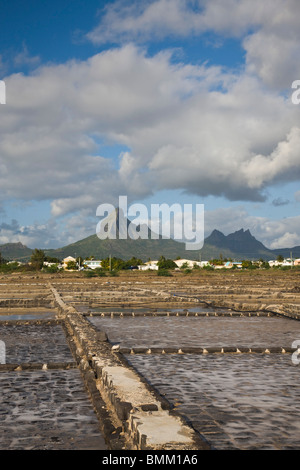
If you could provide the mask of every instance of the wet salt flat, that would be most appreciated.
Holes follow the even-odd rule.
[[[294,365],[290,354],[211,354],[206,355],[200,354],[138,354],[126,356],[129,362],[198,430],[213,447],[219,449],[300,449],[300,412],[299,365]],[[3,369],[0,374],[0,449],[105,449],[106,445],[99,429],[99,425],[78,369],[14,371],[8,372]],[[110,341],[120,343],[123,348],[146,347],[196,347],[283,347],[290,348],[293,342],[300,339],[300,322],[280,317],[246,317],[125,316],[117,316],[87,316],[88,320],[99,329],[105,330]],[[67,343],[62,325],[51,322],[38,324],[30,321],[26,324],[0,324],[0,340],[6,344],[6,363],[73,362],[73,357]]]
[[[45,363],[50,362],[64,362],[73,361],[73,357],[67,344],[64,332],[61,325],[37,325],[33,324],[19,325],[0,325],[0,340],[4,342],[6,347],[6,363],[18,363],[41,362]]]
[[[292,364],[291,355],[225,354],[227,355],[176,355],[129,355],[128,360],[150,383],[174,405],[176,410],[183,414],[215,449],[239,449],[243,450],[266,449],[300,449],[300,406],[299,367]]]
[[[79,369],[68,369],[38,371],[33,369],[25,371],[0,371],[0,449],[5,450],[54,449],[91,449],[100,450],[107,448],[99,428],[99,424],[88,395],[84,387],[83,381]],[[5,343],[6,351],[6,364],[56,363],[58,367],[63,363],[74,361],[61,325],[51,324],[37,324],[28,322],[27,324],[0,324],[0,339]]]
[[[54,319],[55,317],[55,313],[50,311],[48,312],[39,313],[35,313],[29,314],[30,313],[20,314],[1,314],[0,317],[0,321],[6,321],[27,320],[33,320],[46,319],[44,320],[50,319]]]
[[[57,450],[102,450],[107,448],[99,429],[99,424],[83,385],[80,373],[76,368],[68,371],[13,372],[1,372],[0,377],[1,392],[0,397],[0,450],[36,450],[40,449]]]
[[[173,312],[187,312],[188,309],[176,308],[168,308],[166,311],[166,308],[157,308],[133,307],[135,308],[129,307],[113,307],[113,312],[126,313],[133,313],[131,312],[138,313],[149,314],[149,312],[158,312],[162,313]],[[112,313],[112,307],[100,307],[90,308],[83,306],[79,308],[83,313],[88,311],[94,313],[99,313],[103,312]],[[190,312],[198,313],[202,312],[203,313],[211,310],[207,307],[189,307],[188,310]],[[227,309],[218,309],[219,312],[227,312]]]
[[[208,347],[229,347],[233,346],[240,347],[291,347],[293,341],[300,339],[300,322],[278,317],[148,317],[113,317],[88,317],[90,322],[99,328],[105,330],[111,342],[119,342],[122,347],[174,347],[178,348],[187,346],[203,348]]]
[[[258,354],[253,354],[131,354],[125,357],[178,411],[184,415],[215,449],[300,449],[300,412],[299,365],[293,365],[291,354]],[[123,348],[153,347],[227,347],[291,347],[293,341],[300,340],[300,322],[278,317],[122,317],[112,317],[89,317],[90,321],[99,329],[105,330],[111,342],[119,342]]]

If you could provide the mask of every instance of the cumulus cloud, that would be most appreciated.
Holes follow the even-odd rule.
[[[160,190],[180,190],[199,196],[222,196],[232,201],[264,201],[269,187],[275,183],[284,183],[299,179],[299,159],[300,137],[299,110],[284,93],[300,75],[298,14],[300,6],[298,0],[225,0],[147,0],[130,3],[126,1],[109,3],[100,17],[100,23],[87,37],[96,44],[127,43],[97,54],[86,60],[73,60],[63,64],[41,65],[27,75],[17,73],[6,77],[7,105],[0,107],[0,204],[6,200],[33,201],[51,200],[52,218],[82,219],[95,215],[97,206],[104,201],[116,205],[119,195],[127,195],[129,201],[140,200]],[[172,35],[179,37],[198,36],[208,32],[239,38],[245,51],[245,65],[237,72],[204,63],[196,65],[176,62],[169,50],[150,56],[144,46],[147,39],[159,39]],[[296,224],[273,234],[274,244],[297,239]],[[113,161],[103,156],[101,146],[104,141],[126,148]],[[38,64],[38,57],[31,57],[25,47],[14,61],[31,65]],[[242,227],[254,222],[245,213],[237,220]],[[34,239],[35,229],[43,235],[43,226],[26,230]],[[64,233],[68,240],[72,238],[71,224]],[[271,223],[260,221],[268,235]],[[285,201],[278,199],[272,203],[278,206]],[[139,41],[139,47],[130,42]],[[12,229],[10,234],[22,231]]]
[[[252,187],[261,187],[263,183],[270,181],[276,181],[279,177],[283,182],[285,178],[288,180],[299,179],[300,174],[299,159],[300,128],[296,127],[293,127],[284,141],[279,142],[275,150],[269,156],[259,155],[255,155],[245,163],[242,170],[245,174],[249,185]]]
[[[138,1],[130,2],[118,1],[108,5],[103,12],[100,23],[95,29],[86,35],[93,43],[100,44],[110,42],[117,42],[127,40],[149,39],[153,35],[160,39],[170,34],[176,34],[176,36],[184,36],[192,31],[199,28],[198,23],[198,17],[188,5],[192,2],[177,0],[158,0],[154,1]]]
[[[237,0],[216,0],[212,2],[208,0],[200,0],[196,1],[190,0],[147,0],[128,2],[122,0],[108,4],[102,12],[100,21],[96,28],[86,35],[94,43],[99,44],[110,42],[118,42],[126,40],[137,40],[144,41],[150,39],[160,39],[172,35],[184,37],[194,34],[201,34],[209,29],[222,33],[229,33],[238,36],[245,32],[252,26],[260,25],[283,1],[269,0],[262,3],[258,0],[245,0],[241,2]],[[229,10],[231,14],[227,15]]]
[[[211,32],[241,39],[246,53],[246,62],[249,73],[253,73],[260,77],[267,85],[287,90],[292,80],[298,77],[300,72],[299,49],[300,32],[297,19],[300,12],[300,5],[298,0],[267,0],[263,2],[259,0],[200,0],[196,1],[188,0],[146,0],[131,2],[119,1],[108,5],[102,13],[98,26],[86,35],[94,44],[117,43],[124,43],[124,41],[135,41],[144,42],[150,39],[157,40],[172,36],[180,37],[199,36],[206,32]]]
[[[28,49],[27,45],[23,42],[22,51],[18,53],[13,57],[13,61],[14,65],[18,67],[23,65],[36,66],[40,61],[40,57],[38,56],[31,56]]]
[[[236,76],[224,72],[218,67],[173,64],[169,54],[161,53],[149,58],[144,50],[129,45],[98,54],[85,61],[72,61],[66,64],[40,67],[31,75],[14,74],[6,79],[8,106],[1,108],[0,118],[1,138],[0,145],[1,197],[28,200],[52,199],[53,215],[60,216],[87,206],[91,207],[120,194],[127,194],[134,198],[144,197],[159,189],[182,189],[198,195],[222,195],[232,200],[263,200],[265,187],[275,181],[298,178],[298,152],[300,140],[300,129],[295,127],[297,108],[272,91],[268,93],[254,77]],[[119,168],[102,156],[98,144],[104,138],[127,147],[131,150],[120,154]]]
[[[21,242],[25,245],[30,247],[35,246],[35,242],[40,243],[42,238],[49,238],[49,235],[46,224],[39,224],[24,226],[20,225],[14,218],[9,224],[4,222],[0,224],[0,244],[13,243]]]
[[[77,213],[61,221],[53,217],[43,223],[21,224],[14,219],[9,222],[2,222],[0,225],[0,245],[8,243],[15,243],[20,242],[30,248],[40,248],[44,249],[57,248],[70,244],[89,236],[95,232],[95,221],[88,209],[83,209]]]

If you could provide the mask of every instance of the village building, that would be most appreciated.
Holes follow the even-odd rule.
[[[141,271],[150,270],[158,270],[158,261],[148,261],[142,265],[138,265],[138,269]]]
[[[102,268],[102,264],[101,260],[96,260],[92,259],[94,260],[85,260],[83,261],[83,265],[90,269]]]
[[[69,257],[64,258],[62,262],[62,265],[63,269],[66,269],[69,262],[75,262],[76,264],[76,259],[71,256],[67,256]]]

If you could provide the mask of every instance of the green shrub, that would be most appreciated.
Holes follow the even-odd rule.
[[[59,269],[57,264],[50,266],[44,266],[42,269],[43,272],[50,273],[54,273],[58,272]]]
[[[119,276],[119,274],[117,270],[111,270],[113,271],[109,271],[109,275],[114,277]]]
[[[203,266],[202,270],[203,269],[207,271],[214,271],[214,267],[210,265],[205,265],[207,266]]]
[[[103,271],[99,271],[97,274],[98,277],[106,277],[106,273]]]
[[[106,272],[101,268],[96,268],[94,271],[97,276],[100,277],[106,277]]]
[[[88,278],[92,277],[96,277],[96,273],[92,270],[87,270],[89,271],[84,271],[84,272],[85,277],[89,277]]]
[[[158,273],[157,271],[158,276],[172,276],[172,274],[166,269],[161,268],[163,269],[158,269]]]
[[[163,256],[161,256],[158,261],[158,264],[159,270],[163,270],[163,269],[167,270],[169,269],[173,269],[177,268],[177,267],[176,263],[172,260],[171,259],[167,259]]]

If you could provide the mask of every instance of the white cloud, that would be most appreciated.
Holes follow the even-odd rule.
[[[300,244],[299,230],[299,226],[297,226],[297,228],[298,234],[297,232],[289,233],[291,232],[286,232],[281,236],[280,236],[272,241],[271,245],[270,245],[272,249],[289,248],[291,248],[295,246],[299,246]]]
[[[15,66],[19,67],[23,65],[36,66],[40,61],[40,57],[38,56],[31,56],[25,43],[23,43],[22,50],[22,51],[18,53],[13,57],[13,61]]]
[[[189,32],[196,26],[195,15],[193,11],[189,9],[186,1],[176,0],[159,0],[155,1],[150,1],[130,2],[118,1],[108,5],[103,12],[100,24],[86,36],[94,43],[99,44],[127,39],[132,40],[136,40],[140,37],[148,39],[154,36],[162,38],[169,34],[183,35],[187,35],[187,27]]]
[[[8,243],[15,243],[20,242],[30,248],[40,248],[44,249],[51,248],[58,248],[85,238],[96,232],[95,228],[96,226],[95,221],[90,215],[89,210],[83,209],[77,214],[67,218],[63,221],[58,221],[53,217],[43,223],[36,223],[25,225],[19,224],[15,219],[7,223],[3,222],[0,225],[0,245]]]
[[[99,24],[94,30],[88,33],[87,37],[96,44],[102,44],[108,42],[117,42],[127,40],[136,40],[161,39],[171,35],[183,37],[195,34],[201,34],[206,31],[212,31],[238,36],[248,31],[250,27],[260,25],[270,17],[282,4],[282,0],[268,0],[264,2],[257,0],[213,0],[200,0],[196,1],[188,0],[145,0],[131,2],[117,1],[110,4],[103,10]]]
[[[82,61],[72,61],[59,65],[41,66],[27,76],[16,74],[6,77],[7,105],[0,107],[0,205],[4,200],[35,201],[51,200],[52,216],[58,218],[69,216],[63,236],[73,241],[86,232],[71,233],[74,225],[95,214],[97,206],[103,202],[115,203],[120,194],[127,194],[130,200],[139,200],[159,190],[177,189],[202,196],[211,195],[224,196],[230,200],[262,201],[270,184],[299,180],[299,151],[300,145],[299,108],[282,96],[282,90],[290,89],[292,81],[300,77],[298,12],[300,4],[297,0],[227,0],[201,1],[157,0],[151,1],[109,3],[98,26],[88,37],[96,43],[152,39],[173,35],[183,37],[211,32],[239,38],[246,52],[245,67],[237,73],[214,66],[175,63],[169,50],[150,57],[146,50],[130,44],[106,51]],[[250,227],[270,246],[297,242],[299,230],[298,218],[280,221],[277,225],[267,218],[252,218],[242,210],[235,214],[236,229]],[[24,241],[33,242],[40,236],[47,236],[43,226],[33,226],[21,229],[7,228],[1,232],[0,242],[18,234]],[[114,163],[103,157],[99,143],[103,140],[126,146]],[[36,64],[39,57],[31,58],[26,47],[14,62]],[[228,223],[220,216],[224,228]]]
[[[262,200],[265,187],[277,180],[292,180],[298,177],[298,155],[300,132],[296,126],[298,109],[273,91],[269,92],[253,77],[231,75],[216,67],[173,64],[169,55],[162,53],[149,58],[144,51],[130,45],[96,55],[85,61],[72,61],[63,65],[42,66],[29,76],[14,74],[6,79],[8,104],[0,110],[0,168],[1,199],[39,200],[52,199],[53,215],[60,216],[88,206],[93,210],[105,198],[107,202],[121,193],[133,198],[140,198],[160,189],[182,189],[200,195],[223,195],[232,200]],[[128,146],[130,150],[120,154],[120,169],[114,167],[108,159],[102,157],[96,141],[103,138]]]
[[[298,19],[300,11],[300,4],[298,0],[229,0],[200,0],[196,1],[186,0],[158,0],[134,2],[118,1],[108,5],[102,13],[99,25],[87,35],[88,39],[97,44],[103,44],[109,42],[121,43],[125,41],[134,41],[160,40],[169,36],[184,37],[200,35],[206,32],[213,32],[227,36],[240,38],[245,49],[248,71],[257,75],[268,85],[287,90],[292,81],[299,77],[300,71],[299,48],[300,32],[298,24]]]
[[[39,224],[24,226],[20,225],[16,220],[12,220],[10,223],[4,223],[4,222],[0,224],[0,244],[13,243],[21,242],[23,244],[30,247],[41,246],[35,243],[41,243],[42,239],[49,238],[49,233],[48,228],[46,224]]]
[[[286,139],[278,143],[276,148],[269,156],[257,155],[254,156],[246,162],[242,169],[245,173],[248,183],[250,187],[261,187],[265,182],[274,181],[278,178],[284,180],[286,174],[288,180],[299,179],[300,175],[299,157],[300,135],[300,128],[296,127],[291,129]]]

